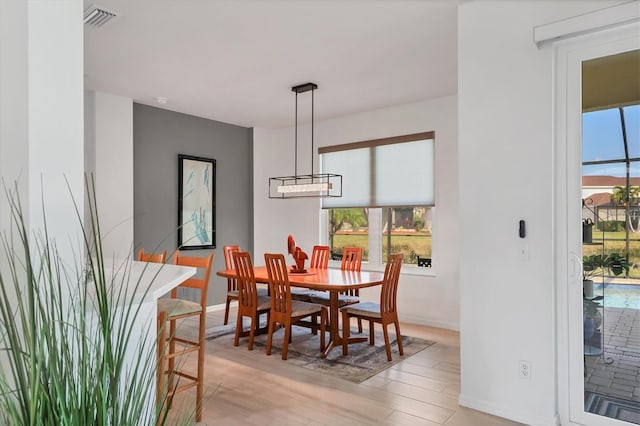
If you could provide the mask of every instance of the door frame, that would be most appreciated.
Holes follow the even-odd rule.
[[[619,24],[595,26],[593,31],[586,34],[574,35],[553,43],[554,57],[554,177],[554,226],[554,278],[556,291],[557,337],[557,395],[559,416],[562,424],[603,425],[629,425],[629,423],[585,412],[584,407],[582,289],[582,225],[581,183],[582,173],[581,90],[582,86],[581,69],[583,61],[636,49],[640,49],[640,23],[636,19]]]

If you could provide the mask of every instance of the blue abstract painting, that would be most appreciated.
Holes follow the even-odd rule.
[[[215,189],[215,160],[189,156],[180,155],[180,184],[179,239],[178,244],[181,249],[215,248],[215,231],[214,227],[215,217],[214,193]]]

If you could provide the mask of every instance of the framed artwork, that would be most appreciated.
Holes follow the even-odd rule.
[[[215,248],[215,239],[216,235],[215,226],[215,190],[216,160],[179,154],[179,169],[178,248],[182,250],[195,249],[210,249]]]

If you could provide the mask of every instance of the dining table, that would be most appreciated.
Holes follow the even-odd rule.
[[[302,272],[288,271],[290,286],[319,291],[325,291],[329,293],[329,328],[330,336],[328,344],[320,357],[325,358],[333,348],[342,346],[342,338],[339,332],[339,292],[377,286],[382,284],[384,280],[384,273],[372,271],[346,271],[330,268],[326,269],[308,268]],[[254,266],[254,275],[257,283],[269,283],[269,278],[266,266]],[[229,278],[237,278],[235,269],[225,269],[217,272],[218,276]],[[355,337],[349,336],[349,343],[366,341],[367,337]]]

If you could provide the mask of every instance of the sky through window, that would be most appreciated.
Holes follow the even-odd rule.
[[[610,109],[583,113],[583,162],[610,160],[625,160],[622,125],[618,107]],[[631,105],[623,108],[629,154],[629,158],[640,158],[640,105]],[[585,166],[583,170],[583,175],[606,175],[624,177],[625,173],[624,164],[599,165]],[[640,164],[636,163],[631,165],[632,169],[631,174],[635,176],[640,176]]]

